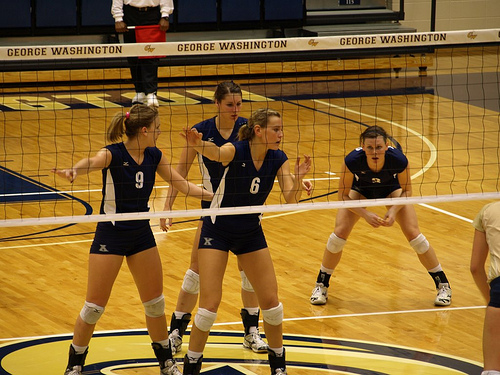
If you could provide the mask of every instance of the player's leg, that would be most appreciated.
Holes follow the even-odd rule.
[[[447,306],[451,304],[451,287],[434,250],[424,235],[420,231],[417,216],[413,205],[405,205],[397,214],[396,219],[409,243],[416,253],[421,263],[426,269],[433,280],[437,291],[437,295],[435,299],[435,305],[440,306]]]
[[[312,292],[310,299],[311,304],[318,305],[322,305],[326,303],[328,298],[328,290],[330,279],[334,271],[341,259],[343,248],[353,228],[359,219],[359,216],[347,209],[339,209],[337,213],[334,232],[332,232],[327,242],[323,255],[322,263],[317,277],[316,284]]]
[[[215,321],[222,296],[222,285],[228,258],[228,252],[214,249],[204,248],[198,251],[200,279],[200,292],[199,307],[195,317],[190,335],[189,346],[187,353],[184,359],[184,365],[183,374],[188,375],[195,374],[199,374],[201,367],[204,349],[212,326]]]
[[[282,330],[283,312],[283,305],[279,302],[277,281],[270,253],[268,247],[260,250],[248,253],[238,255],[238,260],[245,273],[253,286],[261,306],[264,323],[264,329],[269,346],[268,353],[272,375],[280,369],[285,370],[285,351],[283,345],[283,334]]]
[[[260,334],[258,325],[259,323],[259,306],[257,297],[253,288],[245,273],[238,261],[238,267],[241,277],[241,296],[243,304],[243,307],[240,312],[241,315],[245,333],[243,342],[243,346],[248,349],[250,349],[257,353],[267,353],[268,346],[262,338]]]
[[[73,340],[70,346],[68,364],[64,375],[80,375],[83,368],[88,350],[88,346],[95,328],[97,322],[103,313],[108,300],[115,280],[123,261],[123,256],[110,254],[89,254],[88,277],[86,299],[83,307],[75,323]]]
[[[191,319],[193,309],[196,305],[198,299],[199,287],[198,260],[198,247],[202,225],[202,221],[200,219],[196,232],[191,253],[190,265],[184,276],[183,282],[179,293],[175,310],[172,314],[170,325],[169,337],[172,343],[172,350],[174,354],[178,353],[182,351],[182,339],[186,329]]]
[[[487,371],[495,370],[500,372],[500,308],[489,306],[486,309],[483,333],[483,348],[484,370]]]
[[[181,373],[175,364],[168,337],[167,326],[165,312],[165,302],[163,292],[163,276],[161,260],[157,247],[155,246],[127,257],[127,262],[140,296],[144,309],[147,329],[152,342],[152,348],[159,362],[161,374],[176,375],[180,375]]]

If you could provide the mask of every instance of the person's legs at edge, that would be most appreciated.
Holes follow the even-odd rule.
[[[447,306],[451,304],[452,291],[448,280],[441,266],[434,249],[429,243],[424,235],[420,231],[417,216],[413,205],[406,205],[397,214],[396,219],[409,243],[416,253],[420,262],[426,269],[433,280],[437,291],[437,295],[435,299],[434,304],[438,306]]]
[[[82,309],[75,323],[73,339],[70,346],[68,363],[65,375],[76,375],[81,374],[88,351],[88,347],[97,322],[103,313],[108,300],[115,280],[117,276],[123,261],[123,256],[107,254],[89,254],[87,290],[84,307]]]
[[[312,292],[310,299],[310,303],[314,305],[322,305],[326,304],[328,297],[328,290],[330,283],[330,279],[335,269],[341,260],[343,249],[349,235],[360,217],[347,209],[339,209],[337,213],[334,232],[330,236],[323,254],[322,263],[317,277],[316,284]]]
[[[199,307],[194,319],[194,323],[191,331],[188,351],[184,358],[184,362],[183,375],[196,375],[200,373],[202,362],[204,349],[212,326],[215,321],[217,315],[217,311],[222,297],[222,284],[228,259],[228,252],[214,249],[199,249],[198,256],[200,268],[200,296]]]

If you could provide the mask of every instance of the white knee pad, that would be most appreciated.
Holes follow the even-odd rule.
[[[346,244],[346,240],[343,239],[338,237],[335,233],[331,233],[326,246],[327,250],[334,254],[342,251],[345,244]]]
[[[80,313],[80,316],[83,321],[88,324],[96,324],[98,320],[99,320],[103,313],[105,308],[97,305],[96,304],[85,301],[84,305]]]
[[[488,371],[484,371],[480,374],[483,375],[500,375],[500,371],[494,370],[486,370]]]
[[[216,320],[217,314],[216,312],[212,312],[206,309],[202,308],[198,308],[197,314],[195,315],[194,322],[197,328],[201,330],[202,331],[206,332],[210,331],[211,328]]]
[[[198,294],[199,292],[199,284],[200,286],[199,278],[199,274],[190,269],[188,269],[185,274],[183,281],[182,287],[181,287],[186,293],[193,294]]]
[[[143,304],[145,311],[146,316],[154,318],[160,317],[164,315],[165,311],[165,301],[163,293],[162,295],[156,298],[149,301],[143,303]]]
[[[421,232],[417,237],[409,242],[410,246],[414,249],[417,254],[423,254],[428,251],[430,246],[429,243],[426,238]]]
[[[262,312],[263,320],[269,324],[275,326],[277,326],[281,324],[283,320],[283,306],[281,302],[276,307],[266,310],[262,310]]]
[[[242,289],[248,292],[254,292],[253,286],[251,284],[246,276],[246,275],[244,271],[240,271],[241,279],[241,285]]]

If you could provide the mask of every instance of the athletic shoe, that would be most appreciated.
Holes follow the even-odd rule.
[[[170,359],[165,362],[165,367],[161,369],[160,374],[163,375],[182,375],[181,371],[180,371],[176,365],[175,360],[171,359]]]
[[[71,368],[67,368],[64,374],[65,375],[81,375],[82,373],[82,366],[80,366],[76,365],[78,366],[74,366]]]
[[[261,338],[259,331],[250,333],[244,337],[243,346],[245,348],[253,350],[253,352],[258,353],[260,353],[267,352],[268,346],[265,341]]]
[[[176,318],[175,312],[172,314],[170,326],[169,337],[171,350],[173,355],[182,351],[182,338],[184,334],[191,319],[192,314],[188,313],[184,314],[180,319]]]
[[[271,370],[271,374],[274,375],[287,375],[285,356],[285,349],[282,350],[284,350],[283,355],[278,357],[274,351],[270,349],[268,349],[268,357],[269,363]]]
[[[434,302],[436,306],[447,306],[451,304],[452,291],[448,283],[439,283],[437,290],[437,296]]]
[[[82,373],[86,357],[88,353],[88,347],[83,354],[76,354],[75,350],[70,343],[68,364],[66,369],[63,375],[81,375]]]
[[[176,329],[171,333],[169,334],[170,346],[171,346],[172,354],[174,355],[178,353],[181,353],[182,349],[182,336],[179,335],[179,331],[180,330]]]
[[[328,297],[328,287],[326,287],[321,283],[317,283],[315,288],[313,289],[312,294],[310,298],[310,303],[314,305],[322,305],[326,304]]]
[[[132,104],[144,104],[146,100],[146,94],[142,92],[138,92],[133,98],[132,100]]]
[[[157,99],[156,94],[152,93],[148,94],[147,94],[146,98],[147,102],[147,105],[150,106],[158,107],[159,105],[159,103]]]
[[[199,375],[201,371],[203,356],[202,356],[198,359],[196,363],[191,363],[188,358],[187,353],[184,358],[183,373],[183,375]]]

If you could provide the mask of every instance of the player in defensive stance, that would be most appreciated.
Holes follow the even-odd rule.
[[[75,324],[73,340],[69,350],[69,361],[64,375],[81,375],[88,350],[88,346],[97,322],[103,313],[115,281],[125,256],[144,307],[147,328],[152,342],[152,347],[160,365],[160,373],[164,375],[181,375],[173,359],[166,324],[162,266],[155,240],[148,219],[110,222],[98,222],[94,239],[90,249],[86,300]],[[72,182],[80,175],[84,175],[94,171],[102,171],[103,185],[103,194],[100,213],[105,214],[137,212],[147,212],[149,199],[154,185],[156,173],[183,193],[196,197],[211,200],[213,194],[185,180],[173,169],[166,158],[156,146],[157,139],[160,134],[160,119],[156,109],[137,103],[125,114],[119,113],[115,115],[108,129],[108,138],[111,144],[101,149],[95,156],[82,159],[69,169],[53,169],[54,173]],[[125,132],[126,141],[119,142]]]
[[[312,305],[322,305],[327,302],[330,277],[340,261],[344,246],[354,226],[361,217],[374,228],[389,227],[397,222],[410,245],[416,253],[421,263],[426,269],[434,281],[437,292],[434,304],[438,306],[450,306],[452,293],[449,283],[433,248],[419,229],[416,213],[412,205],[396,205],[387,207],[387,212],[383,218],[364,208],[338,209],[334,231],[328,239],[321,266],[310,300]],[[345,201],[352,200],[386,198],[407,197],[411,196],[411,179],[408,160],[401,151],[388,145],[388,136],[384,129],[378,126],[370,126],[360,136],[361,145],[346,156],[341,169],[338,199]]]
[[[198,375],[201,370],[203,353],[210,330],[216,318],[222,295],[222,284],[230,250],[234,253],[255,291],[261,308],[266,336],[269,345],[268,356],[272,374],[286,374],[285,353],[282,334],[283,306],[278,297],[278,287],[273,264],[261,225],[260,213],[249,214],[203,217],[198,253],[199,261],[200,287],[199,306],[190,336],[188,351],[184,359],[183,375]],[[225,168],[223,176],[212,202],[211,208],[263,205],[268,196],[277,177],[282,192],[287,203],[299,202],[302,190],[302,180],[311,167],[310,157],[306,156],[303,164],[297,159],[294,176],[290,170],[290,164],[285,153],[279,149],[283,133],[280,113],[269,109],[261,109],[252,113],[248,123],[240,128],[239,135],[240,142],[228,143],[220,147],[211,142],[201,140],[203,136],[194,129],[187,129],[184,133],[189,146],[205,156],[222,164]]]
[[[217,85],[214,95],[214,102],[218,115],[196,124],[193,128],[203,135],[202,141],[212,141],[217,146],[236,141],[240,127],[247,123],[247,119],[239,116],[243,103],[241,87],[232,81],[224,81]],[[191,254],[190,265],[184,276],[182,286],[178,296],[176,308],[172,315],[171,319],[169,336],[172,342],[172,354],[181,353],[183,336],[191,318],[191,313],[197,302],[199,290],[198,257],[198,245],[202,223],[200,219],[197,229]],[[243,307],[240,312],[245,332],[243,346],[254,351],[267,353],[268,346],[259,333],[259,304],[253,289],[244,272],[240,268],[241,280],[241,294]],[[197,156],[204,187],[211,192],[216,191],[225,168],[219,162],[213,161],[201,155],[193,147],[185,147],[182,152],[176,170],[181,176],[186,177]],[[164,210],[168,211],[172,209],[178,191],[173,187],[169,187],[165,203]],[[160,228],[167,232],[172,224],[172,219],[160,219]],[[202,208],[210,208],[210,202],[202,202]]]

